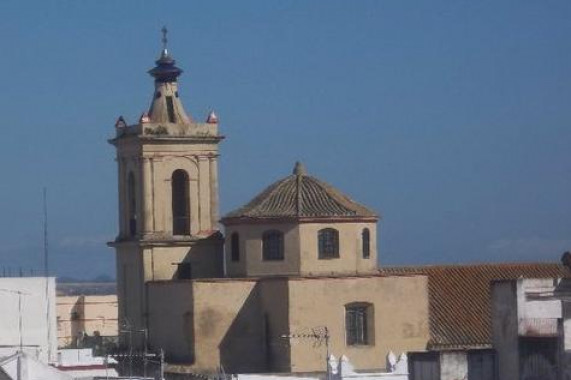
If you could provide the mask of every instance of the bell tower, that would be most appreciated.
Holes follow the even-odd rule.
[[[108,244],[116,249],[117,279],[120,323],[128,323],[131,328],[140,329],[147,328],[146,282],[161,280],[181,280],[194,278],[219,277],[223,276],[222,261],[223,238],[218,229],[218,144],[223,138],[218,131],[218,119],[212,111],[204,123],[195,122],[185,110],[180,99],[178,79],[182,72],[167,49],[167,30],[163,28],[163,47],[155,66],[148,72],[154,79],[154,92],[149,110],[141,115],[137,123],[130,125],[120,116],[116,123],[116,136],[109,141],[116,149],[116,160],[118,165],[119,231],[117,238]]]

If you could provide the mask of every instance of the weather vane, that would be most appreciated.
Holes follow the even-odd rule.
[[[166,27],[167,26],[163,26],[163,28],[161,30],[163,37],[162,36],[163,49],[166,50],[167,48],[167,41],[168,43],[167,36],[168,31]]]

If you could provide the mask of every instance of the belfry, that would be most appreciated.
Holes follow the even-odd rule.
[[[135,124],[128,124],[121,116],[116,123],[116,136],[108,142],[116,147],[118,169],[119,217],[119,233],[115,241],[108,244],[116,248],[116,254],[120,320],[136,329],[147,329],[147,281],[155,281],[190,278],[217,277],[222,275],[222,250],[223,240],[218,230],[218,144],[223,138],[218,132],[217,118],[212,112],[205,123],[198,123],[185,111],[179,94],[178,79],[182,72],[167,49],[166,29],[163,27],[163,46],[155,67],[148,71],[154,79],[155,87],[150,107]]]

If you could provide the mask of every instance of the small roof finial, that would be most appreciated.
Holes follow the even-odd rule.
[[[161,30],[162,34],[162,39],[161,39],[163,46],[163,51],[166,52],[167,50],[167,45],[168,41],[167,36],[168,31],[166,27],[167,26],[163,26]]]
[[[218,122],[218,117],[213,110],[212,110],[207,117],[206,122],[206,123],[211,124],[217,124]]]
[[[293,171],[293,174],[299,176],[308,174],[302,162],[298,161],[295,164]]]

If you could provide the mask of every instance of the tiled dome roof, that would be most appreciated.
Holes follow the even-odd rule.
[[[354,201],[330,185],[306,174],[305,169],[299,161],[294,168],[293,174],[277,181],[268,187],[246,205],[227,214],[222,221],[232,218],[305,218],[353,218],[378,218],[378,215],[364,206]]]

